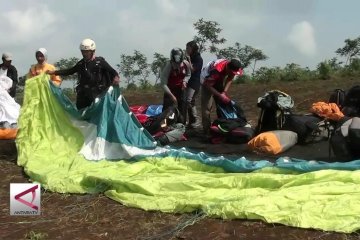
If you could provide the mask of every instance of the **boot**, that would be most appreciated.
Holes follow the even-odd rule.
[[[188,109],[189,121],[188,126],[192,128],[196,128],[200,127],[200,123],[199,118],[197,115],[197,110],[195,106],[190,107]]]

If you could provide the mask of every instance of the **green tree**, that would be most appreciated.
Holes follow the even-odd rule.
[[[360,59],[358,58],[353,58],[349,67],[350,67],[350,69],[354,72],[359,72],[360,70]]]
[[[80,60],[76,57],[73,57],[69,58],[61,58],[59,61],[55,62],[54,66],[59,69],[67,69],[72,67]],[[76,79],[76,74],[72,74],[74,75],[64,76],[62,76],[62,79],[65,80],[71,80]]]
[[[225,43],[227,39],[223,38],[219,38],[219,33],[223,30],[219,27],[219,23],[218,23],[214,21],[206,21],[202,18],[193,24],[193,25],[198,34],[192,38],[198,43],[199,47],[199,52],[201,53],[207,50],[211,53],[215,53],[219,50],[216,46],[216,45]]]
[[[252,75],[254,75],[256,69],[256,65],[257,61],[262,61],[268,59],[268,57],[259,49],[254,48],[248,45],[243,46],[242,48],[240,43],[236,42],[234,46],[233,47],[229,47],[222,49],[220,49],[217,53],[218,58],[225,58],[229,59],[234,58],[239,58],[242,64],[242,67],[245,68],[250,67],[252,70]]]
[[[346,39],[345,42],[345,46],[336,50],[336,53],[343,57],[346,57],[346,60],[345,65],[348,65],[348,63],[351,63],[352,58],[356,58],[355,57],[360,55],[360,37],[357,38],[352,40],[353,39]]]
[[[316,71],[312,71],[307,67],[303,68],[302,69],[300,65],[293,63],[289,63],[291,64],[287,64],[281,73],[280,80],[285,81],[304,81],[314,79],[318,76],[316,73]]]
[[[328,63],[330,62],[326,60],[322,62],[317,65],[317,70],[319,74],[319,76],[320,78],[325,80],[330,78],[332,70],[331,67],[332,66]]]
[[[328,62],[330,66],[333,71],[337,71],[341,69],[342,68],[341,66],[342,62],[339,62],[337,58],[335,57],[331,59]]]
[[[258,82],[263,83],[268,83],[272,81],[276,81],[280,80],[281,75],[282,71],[279,67],[267,68],[269,67],[260,67],[255,73],[253,76],[253,79]]]
[[[217,53],[217,58],[225,58],[227,59],[238,58],[239,49],[238,49],[235,44],[235,47],[228,47],[221,49],[220,48],[218,52]]]
[[[151,64],[151,70],[152,72],[155,76],[156,77],[155,81],[155,85],[156,85],[160,78],[160,73],[165,64],[169,59],[165,57],[165,56],[161,54],[156,52],[155,54],[154,52],[154,60]]]
[[[250,54],[250,59],[253,63],[252,67],[250,64],[250,66],[252,69],[252,74],[253,76],[256,68],[256,65],[257,61],[263,61],[268,59],[268,55],[267,57],[261,50],[257,49],[255,49],[253,48]]]
[[[134,50],[134,54],[132,55],[126,55],[122,54],[121,57],[121,63],[116,65],[118,68],[123,75],[126,79],[126,84],[128,85],[132,84],[136,84],[137,81],[141,87],[148,86],[149,82],[148,78],[150,73],[149,67],[146,56],[139,51],[138,50]]]

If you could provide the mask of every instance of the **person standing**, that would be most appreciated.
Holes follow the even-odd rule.
[[[191,69],[191,76],[188,82],[185,92],[185,104],[183,116],[186,123],[187,113],[189,118],[188,123],[188,127],[192,128],[196,128],[200,126],[200,120],[197,115],[197,111],[196,107],[195,100],[198,94],[200,87],[200,77],[201,71],[203,64],[203,60],[199,52],[199,47],[195,41],[191,41],[186,44],[186,48],[187,60],[189,61]]]
[[[46,73],[48,71],[53,71],[55,70],[55,66],[51,64],[47,63],[47,50],[44,48],[40,48],[35,52],[35,56],[38,63],[31,66],[31,67],[27,75],[27,79],[34,77],[42,73]],[[51,75],[50,78],[53,83],[58,86],[60,86],[61,82],[61,78],[59,76]]]
[[[5,76],[9,77],[12,81],[12,85],[10,89],[9,90],[9,95],[14,98],[16,94],[16,88],[18,81],[18,76],[17,69],[11,64],[13,59],[11,53],[3,53],[2,56],[2,64],[0,64],[0,76]]]
[[[161,72],[160,76],[161,84],[164,90],[163,105],[163,112],[170,107],[173,106],[177,107],[180,113],[180,119],[178,122],[184,123],[183,112],[184,114],[184,96],[188,81],[191,75],[190,65],[189,62],[184,59],[184,55],[183,51],[179,48],[173,48],[170,53],[170,59],[165,65]]]
[[[201,76],[203,78],[202,82],[201,93],[201,106],[203,131],[207,136],[210,130],[211,124],[211,120],[210,115],[213,103],[212,97],[214,97],[215,101],[219,101],[226,104],[232,100],[228,96],[228,91],[230,87],[235,75],[242,75],[243,71],[241,68],[241,62],[237,59],[233,59],[229,60],[225,59],[218,59],[218,60],[210,62],[207,65],[202,71]]]
[[[81,109],[90,106],[95,99],[100,95],[107,91],[108,88],[112,85],[119,85],[120,79],[118,72],[110,66],[104,58],[95,56],[96,44],[92,39],[84,39],[80,45],[80,50],[83,57],[76,65],[71,68],[62,70],[50,71],[46,72],[50,74],[67,76],[76,73],[78,74],[78,80],[76,90],[76,105],[78,109]]]

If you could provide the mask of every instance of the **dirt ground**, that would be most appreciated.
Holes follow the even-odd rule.
[[[0,239],[145,239],[149,240],[158,239],[270,239],[290,239],[345,240],[360,239],[360,233],[345,234],[306,229],[294,228],[276,224],[269,224],[259,221],[211,219],[199,213],[185,214],[169,214],[158,212],[149,212],[124,206],[100,194],[94,195],[61,194],[49,192],[42,190],[42,199],[41,203],[42,211],[41,216],[9,216],[9,193],[10,183],[25,183],[29,180],[21,168],[16,165],[16,150],[14,142],[2,140],[0,144]],[[281,83],[264,85],[245,84],[233,85],[229,95],[242,106],[248,119],[255,127],[259,112],[256,106],[257,97],[261,96],[267,91],[273,89],[279,89],[288,93],[295,99],[295,113],[307,112],[312,102],[327,100],[330,92],[337,87],[347,89],[351,86],[360,83],[357,79],[351,79],[339,81],[335,79],[325,81]],[[227,144],[213,145],[204,140],[198,131],[188,132],[189,141],[172,144],[176,147],[186,147],[192,150],[203,151],[213,154],[236,155],[243,155],[251,159],[274,159],[278,157],[261,156],[248,152],[243,145]],[[296,146],[282,155],[307,159],[328,160],[327,141],[304,146]],[[145,104],[161,104],[162,98],[162,92],[124,92],[125,97],[130,105]]]

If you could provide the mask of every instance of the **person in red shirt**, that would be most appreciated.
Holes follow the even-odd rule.
[[[166,64],[162,70],[160,76],[161,84],[164,90],[163,105],[163,112],[170,107],[173,106],[177,107],[182,115],[185,108],[184,103],[185,103],[184,98],[185,90],[187,86],[188,81],[191,75],[191,71],[189,62],[184,59],[184,55],[183,51],[179,48],[175,48],[171,50],[170,56],[170,60]],[[183,116],[180,116],[179,122],[184,123]]]
[[[220,59],[208,63],[206,67],[202,69],[201,78],[202,85],[201,90],[201,105],[202,121],[203,129],[205,134],[209,134],[211,124],[211,120],[210,115],[213,103],[212,97],[214,97],[216,101],[220,101],[223,103],[229,103],[231,100],[227,94],[235,75],[242,75],[243,71],[241,67],[241,62],[237,59],[233,59],[229,60],[225,59]]]

